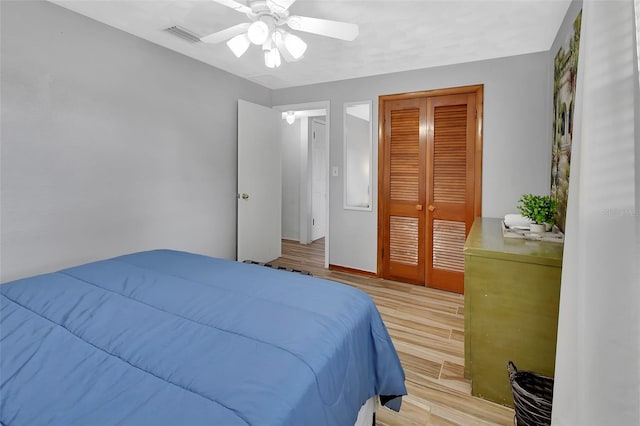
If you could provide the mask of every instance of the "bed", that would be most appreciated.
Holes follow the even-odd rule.
[[[353,425],[362,406],[374,396],[389,407],[399,411],[402,395],[406,395],[403,371],[396,352],[378,312],[369,296],[355,288],[295,273],[171,250],[156,250],[127,255],[7,283],[1,286],[0,351],[0,421],[4,426],[33,425]]]

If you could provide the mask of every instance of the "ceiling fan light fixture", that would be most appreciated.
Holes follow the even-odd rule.
[[[281,58],[280,53],[276,47],[264,51],[265,61],[265,65],[269,68],[276,68],[280,66],[281,64]]]
[[[285,116],[285,119],[287,123],[291,125],[295,122],[296,118],[295,112],[293,111],[288,111]]]
[[[234,37],[227,41],[227,45],[237,58],[239,58],[246,52],[249,47],[251,43],[249,39],[247,34],[241,34]]]
[[[275,68],[280,66],[282,61],[293,62],[300,60],[305,54],[308,46],[301,38],[284,30],[286,24],[290,29],[352,42],[358,35],[359,31],[358,25],[346,22],[337,21],[303,16],[291,15],[289,9],[297,0],[210,0],[245,14],[248,18],[248,22],[241,23],[199,38],[202,42],[214,44],[226,41],[229,48],[238,59],[245,53],[251,43],[262,47],[266,67]]]
[[[293,34],[285,32],[283,37],[283,41],[287,51],[288,51],[295,60],[302,58],[307,48],[307,44],[299,37]]]
[[[254,22],[249,26],[247,34],[249,39],[251,43],[258,45],[262,45],[267,39],[269,35],[269,27],[264,21],[259,20]]]

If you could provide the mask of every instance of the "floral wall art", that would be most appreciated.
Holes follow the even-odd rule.
[[[571,150],[575,105],[576,83],[582,12],[580,12],[574,22],[572,31],[565,42],[559,49],[554,60],[554,109],[551,178],[551,197],[557,201],[557,212],[556,223],[559,228],[564,231],[567,203],[570,170]]]

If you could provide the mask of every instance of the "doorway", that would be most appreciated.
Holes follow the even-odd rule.
[[[282,236],[284,240],[294,240],[306,245],[324,238],[324,266],[328,269],[329,251],[329,145],[330,124],[328,118],[330,113],[328,101],[299,104],[274,106],[282,115],[281,125],[282,129]]]
[[[380,96],[379,121],[381,140],[379,146],[379,193],[378,272],[381,277],[398,280],[459,293],[464,293],[464,266],[463,245],[475,217],[481,215],[482,120],[483,85],[478,85],[399,95]]]

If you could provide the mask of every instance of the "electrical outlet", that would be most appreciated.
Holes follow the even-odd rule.
[[[339,175],[339,168],[337,166],[333,166],[332,169],[332,176],[334,177],[338,177]]]

